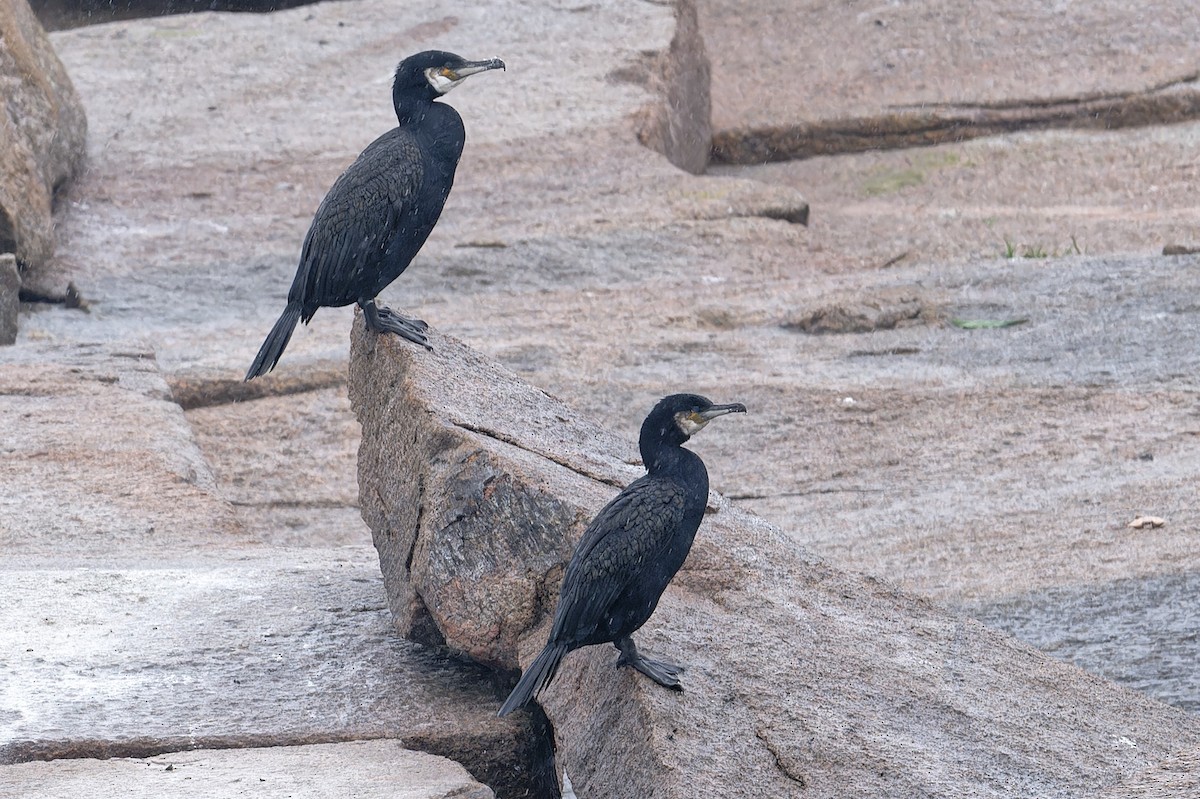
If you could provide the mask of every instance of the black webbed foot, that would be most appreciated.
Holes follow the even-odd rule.
[[[685,670],[683,666],[642,656],[637,650],[631,637],[627,636],[614,642],[621,653],[617,661],[617,667],[628,666],[634,668],[660,685],[673,690],[682,691],[683,687],[679,678]]]
[[[408,318],[384,306],[377,306],[373,300],[359,303],[364,312],[364,320],[367,329],[377,333],[388,332],[398,335],[405,339],[422,346],[429,350],[433,349],[424,333],[428,328],[427,323],[422,320]]]

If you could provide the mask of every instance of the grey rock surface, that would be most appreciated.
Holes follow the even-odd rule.
[[[354,486],[352,436],[332,425],[327,453],[310,443],[302,454],[289,445],[285,420],[302,425],[310,418],[294,406],[284,415],[269,399],[243,404],[219,426],[200,424],[200,443],[147,350],[128,345],[25,344],[0,350],[0,487],[0,542],[5,554],[0,603],[6,610],[0,648],[8,654],[0,668],[0,764],[56,758],[140,756],[196,747],[249,747],[387,737],[413,748],[454,757],[504,796],[520,796],[528,783],[532,757],[528,725],[494,718],[500,699],[488,672],[399,639],[392,630],[375,554],[366,543],[356,508],[338,511]],[[283,467],[273,495],[261,489],[257,506],[228,464],[232,453],[256,443],[262,460],[316,458],[313,474]],[[346,400],[316,395],[312,415]],[[326,467],[333,470],[323,486],[311,477]],[[214,475],[200,446],[208,448],[221,476]]]
[[[128,553],[158,551],[180,560],[202,557],[215,541],[234,550],[247,542],[229,502],[217,493],[216,484],[179,406],[173,403],[151,350],[139,342],[110,344],[28,343],[0,350],[0,407],[7,422],[0,431],[0,486],[0,538],[8,564],[50,564],[74,567],[125,563]]]
[[[169,799],[199,796],[216,799],[252,796],[267,799],[327,799],[340,796],[371,799],[493,799],[493,792],[473,779],[460,765],[439,757],[405,749],[398,742],[381,740],[318,745],[176,752],[146,758],[78,759],[0,767],[0,786],[15,796],[43,799],[74,799],[87,796],[120,796],[129,799]]]
[[[8,253],[0,255],[0,346],[13,344],[16,340],[18,329],[18,318],[20,303],[20,290],[21,280],[15,255]]]
[[[649,52],[643,54],[646,59],[658,62],[627,67],[617,73],[623,79],[647,83],[660,101],[642,109],[637,125],[638,139],[646,146],[665,155],[675,166],[694,174],[703,174],[709,160],[712,138],[710,84],[710,66],[699,29],[695,4],[689,1],[674,3],[675,21],[674,31],[669,47],[652,56]]]
[[[806,553],[765,522],[716,496],[691,556],[639,638],[644,649],[688,664],[683,694],[668,692],[615,665],[615,650],[596,646],[568,656],[542,701],[555,730],[559,761],[582,796],[1011,796],[1072,797],[1099,790],[1200,739],[1200,720],[1053,659],[1022,643],[876,579],[849,574]],[[563,565],[586,520],[638,471],[625,464],[634,446],[446,336],[432,338],[433,353],[368,333],[356,324],[352,345],[351,399],[363,429],[359,482],[365,517],[372,528],[393,607],[407,632],[435,626],[450,646],[504,667],[514,632],[523,664],[543,645]],[[414,606],[427,614],[424,628],[412,621]],[[709,471],[719,474],[724,465],[714,457]]]
[[[736,0],[698,0],[701,24],[713,59],[714,156],[733,163],[754,163],[889,147],[937,144],[1016,130],[1073,127],[1108,129],[1194,120],[1200,112],[1200,64],[1190,43],[1200,34],[1200,22],[1188,0],[1157,3],[1152,15],[1113,0],[1063,6],[1041,3],[978,2],[968,6],[945,0],[865,7],[853,4],[817,8],[780,0],[757,4],[752,15]]]
[[[1110,789],[1103,791],[1096,795],[1094,799],[1171,799],[1200,795],[1200,751],[1192,750],[1181,753],[1158,764]]]
[[[88,561],[122,569],[113,553],[128,552],[138,571],[180,543],[189,558],[224,565],[268,541],[273,562],[291,563],[299,548],[363,547],[362,563],[373,557],[354,504],[353,454],[359,435],[344,395],[349,311],[323,311],[298,334],[280,371],[248,393],[238,380],[283,302],[306,226],[327,187],[364,145],[393,122],[387,91],[390,71],[405,53],[432,46],[506,58],[511,69],[498,81],[458,89],[451,98],[468,123],[468,145],[446,213],[417,262],[384,298],[477,348],[588,417],[614,426],[627,453],[605,469],[636,474],[631,443],[648,404],[670,389],[685,388],[744,401],[756,412],[731,431],[712,429],[694,444],[715,469],[714,485],[840,567],[887,575],[907,589],[950,603],[999,603],[1073,585],[1122,598],[1120,624],[1139,624],[1159,652],[1187,654],[1188,642],[1157,626],[1154,606],[1125,608],[1139,592],[1121,583],[1196,573],[1194,475],[1196,345],[1186,299],[1196,273],[1195,257],[1151,258],[1168,245],[1195,245],[1200,213],[1194,200],[1196,123],[1102,132],[1068,130],[1007,135],[933,148],[821,158],[692,177],[637,141],[662,93],[653,71],[678,31],[671,9],[661,4],[502,3],[445,13],[414,3],[345,0],[267,16],[209,14],[99,26],[52,36],[86,105],[91,129],[90,170],[65,199],[58,256],[44,278],[58,288],[73,278],[92,302],[92,313],[27,306],[20,342],[71,368],[75,344],[152,353],[192,433],[159,438],[205,459],[213,486],[203,501],[189,492],[178,512],[136,493],[135,521],[181,518],[183,534],[164,548],[130,534]],[[1030,324],[1006,330],[963,331],[936,324],[816,338],[780,328],[793,314],[911,289],[933,313],[1030,316]],[[122,485],[102,458],[55,445],[21,455],[55,483],[37,486],[39,536],[58,519],[76,542],[85,530],[122,530],[105,490],[95,519],[71,485]],[[61,424],[53,403],[43,429],[64,438],[137,419],[127,438],[143,442],[159,424],[173,431],[180,417],[137,399],[132,414]],[[804,80],[745,80],[734,88],[765,109],[783,108],[796,84],[840,84],[836,57],[805,62]],[[714,64],[743,43],[735,37],[764,10],[722,26],[699,24]],[[1145,681],[1169,662],[1151,660],[1137,685],[1177,702],[1195,670]],[[1123,663],[1123,639],[1107,637],[1101,619],[1089,664]],[[1069,14],[1016,40],[1072,40]],[[1167,527],[1134,533],[1124,526],[1139,511],[1166,516]],[[51,569],[58,552],[33,542],[17,555]],[[1001,23],[1038,19],[1038,9],[1016,4]],[[1148,39],[1140,51],[1148,63],[1169,50]],[[168,460],[162,454],[135,466],[140,479]],[[1104,50],[1079,50],[1099,70],[1107,69]],[[712,101],[719,110],[730,84],[716,81]],[[921,22],[944,39],[939,15]],[[1009,41],[1012,58],[1038,63]],[[1157,23],[1123,32],[1134,40]],[[985,80],[966,69],[953,79]]]
[[[369,550],[301,550],[287,557],[275,552],[248,553],[224,566],[163,565],[156,568],[34,569],[10,573],[2,591],[12,622],[0,635],[9,655],[0,678],[0,760],[8,762],[53,756],[97,756],[105,751],[167,751],[197,746],[268,745],[387,736],[415,743],[435,742],[440,751],[512,747],[518,728],[490,718],[498,704],[485,673],[397,639],[392,632],[376,566]]]
[[[769,185],[803,192],[815,209],[799,259],[821,270],[875,272],[903,264],[942,264],[971,260],[1053,261],[1085,255],[1159,255],[1165,247],[1196,247],[1200,213],[1191,199],[1195,177],[1191,159],[1200,140],[1200,124],[1191,122],[1138,130],[1092,131],[1058,130],[983,138],[931,148],[907,149],[818,158],[748,167],[713,167],[712,174],[755,179]]]
[[[589,519],[579,491],[590,491],[593,504],[604,495],[601,484],[613,488],[630,481],[638,472],[610,454],[594,449],[595,439],[576,435],[589,425],[564,406],[546,403],[546,394],[453,340],[439,336],[434,342],[435,357],[414,360],[392,348],[393,342],[363,335],[356,326],[351,364],[351,402],[364,432],[359,452],[359,491],[363,516],[372,532],[399,632],[420,641],[444,644],[492,667],[518,669],[518,639],[545,613],[544,602],[556,595],[563,565],[570,554],[571,530],[577,539]],[[496,441],[527,467],[519,472],[496,463],[489,450]],[[578,482],[578,469],[594,477],[598,485]],[[446,387],[434,397],[426,395],[426,385]],[[560,469],[541,469],[542,463],[559,463]]]
[[[1,0],[0,5],[0,93],[4,98],[4,113],[0,113],[0,252],[15,252],[24,269],[40,268],[53,254],[55,248],[52,203],[54,192],[80,171],[85,156],[87,125],[83,107],[68,75],[41,26],[25,0]]]
[[[1200,677],[1193,665],[1200,659],[1200,643],[1194,633],[1198,577],[1194,571],[1050,588],[989,600],[961,603],[960,609],[983,622],[1005,630],[1045,652],[1194,713],[1200,710]]]
[[[360,432],[345,395],[345,373],[338,371],[343,385],[253,400],[195,407],[185,415],[211,468],[220,493],[235,506],[244,531],[255,540],[271,546],[360,546],[369,544],[370,536],[358,510],[355,456]]]

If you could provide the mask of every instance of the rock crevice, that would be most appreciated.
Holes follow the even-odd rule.
[[[718,130],[713,137],[712,160],[717,163],[747,165],[880,150],[939,145],[1003,133],[1057,129],[1091,129],[1106,130],[1178,123],[1200,118],[1200,73],[1189,73],[1141,91],[1085,94],[1077,97],[1038,98],[976,103],[924,103],[912,106],[893,105],[884,113],[853,118],[831,119],[786,125]]]

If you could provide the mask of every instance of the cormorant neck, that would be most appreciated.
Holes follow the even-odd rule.
[[[690,504],[703,507],[708,491],[708,474],[702,459],[695,453],[677,444],[670,444],[659,440],[656,447],[642,447],[641,452],[648,477],[661,480],[667,480],[681,486]]]
[[[420,120],[430,109],[437,98],[431,95],[433,90],[398,86],[393,88],[393,96],[394,108],[400,125],[405,125]]]
[[[650,475],[657,474],[677,468],[680,464],[699,458],[694,453],[682,447],[682,442],[666,441],[657,437],[642,437],[639,447],[644,465]]]

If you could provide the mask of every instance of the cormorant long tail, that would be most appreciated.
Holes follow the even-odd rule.
[[[290,340],[296,326],[300,319],[302,309],[300,303],[289,303],[267,336],[252,364],[247,374],[246,380],[265,374],[274,368]]]
[[[563,657],[568,653],[568,647],[563,644],[548,644],[525,671],[497,715],[503,716],[526,704],[552,680],[555,675]]]

